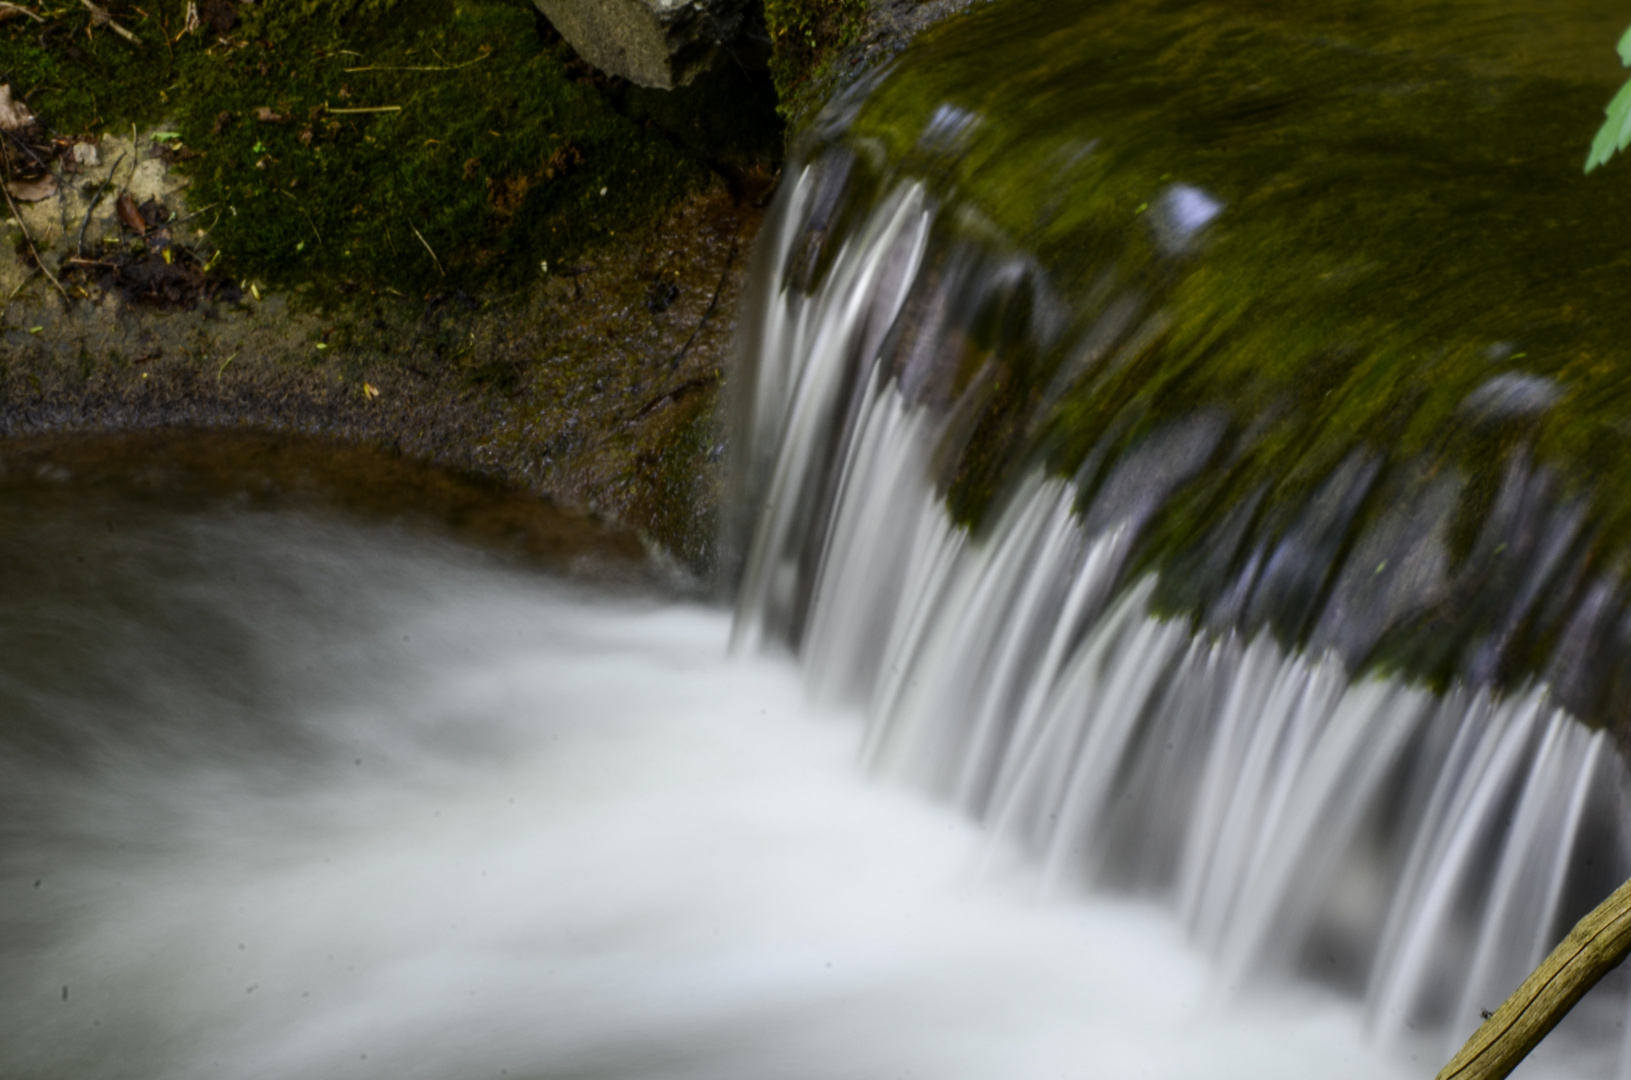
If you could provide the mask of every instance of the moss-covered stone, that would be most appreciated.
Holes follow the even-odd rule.
[[[1631,253],[1631,202],[1613,164],[1587,178],[1580,171],[1603,105],[1623,77],[1611,47],[1623,15],[1595,0],[1568,0],[1540,19],[1522,2],[1297,6],[1275,0],[1008,0],[941,27],[910,48],[830,148],[856,205],[828,202],[809,242],[832,249],[875,192],[908,178],[924,184],[940,208],[927,279],[986,268],[957,298],[957,332],[946,337],[941,405],[956,401],[964,435],[945,478],[952,513],[979,527],[1018,474],[1039,464],[1076,480],[1084,508],[1129,499],[1127,463],[1162,461],[1162,488],[1145,475],[1135,570],[1164,567],[1162,608],[1252,630],[1266,622],[1289,642],[1340,649],[1356,667],[1403,668],[1428,681],[1544,678],[1580,714],[1614,721],[1613,662],[1564,671],[1589,637],[1608,656],[1631,655],[1625,566],[1631,565],[1631,317],[1622,299]],[[1328,611],[1365,602],[1374,636]],[[1541,535],[1566,537],[1566,555],[1534,547]],[[1219,211],[1197,230],[1182,222],[1196,208]],[[1168,445],[1182,432],[1198,433],[1182,458]]]
[[[793,118],[804,117],[816,103],[814,91],[822,84],[819,76],[823,67],[860,38],[869,8],[868,0],[764,0],[766,27],[772,43],[771,70],[784,115]]]
[[[1584,2],[1539,32],[1518,10],[1426,16],[1399,2],[1361,23],[1267,2],[1245,5],[1037,2],[987,9],[929,36],[866,105],[848,139],[885,157],[884,171],[922,176],[975,231],[1035,254],[1061,296],[1083,300],[1110,286],[1163,311],[1162,331],[1142,360],[1085,377],[1054,406],[1046,440],[1062,469],[1074,468],[1099,436],[1095,417],[1139,394],[1153,406],[1144,428],[1215,401],[1274,423],[1257,433],[1264,461],[1312,452],[1325,466],[1356,438],[1408,453],[1436,452],[1469,394],[1495,374],[1516,369],[1555,381],[1563,396],[1533,432],[1540,452],[1569,459],[1575,480],[1606,494],[1631,490],[1631,457],[1593,452],[1594,432],[1619,429],[1626,408],[1623,351],[1631,331],[1617,297],[1631,242],[1631,200],[1607,177],[1581,177],[1578,163],[1617,68],[1595,30],[1613,20]],[[1209,192],[1226,210],[1194,253],[1163,250],[1156,210],[1174,183]],[[1016,386],[1053,376],[1054,355],[1031,376],[1007,364]],[[1077,316],[1091,322],[1103,308],[1090,300]]]

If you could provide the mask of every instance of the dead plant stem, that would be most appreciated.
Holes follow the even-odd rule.
[[[40,255],[27,229],[22,216],[9,190],[1,183],[0,190],[4,192],[6,201],[13,217],[21,232],[34,262],[62,296],[65,302],[70,301],[66,291],[58,279],[52,274]]]
[[[92,25],[104,25],[138,48],[142,46],[142,41],[139,37],[116,21],[107,11],[90,0],[81,0],[82,5],[92,14]]]
[[[75,249],[76,253],[83,255],[83,240],[86,229],[94,211],[126,155],[122,152],[110,169],[108,174],[89,203],[77,235]]]
[[[410,228],[430,255],[441,276],[445,277],[445,271],[434,251],[416,227],[409,221]]]

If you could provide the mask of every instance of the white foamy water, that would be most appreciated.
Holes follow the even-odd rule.
[[[1048,312],[1046,283],[1018,252],[972,240],[920,183],[905,178],[872,195],[849,189],[849,160],[840,151],[793,174],[761,243],[738,425],[741,505],[766,509],[742,523],[737,642],[785,642],[819,700],[854,703],[866,713],[865,765],[954,806],[987,827],[994,852],[1036,869],[1047,895],[1137,893],[1173,910],[1188,939],[1215,960],[1219,987],[1318,983],[1349,996],[1376,1042],[1428,1069],[1447,1059],[1579,919],[1631,873],[1631,778],[1608,736],[1579,722],[1545,679],[1505,689],[1469,675],[1434,691],[1395,672],[1352,670],[1339,642],[1367,640],[1447,590],[1445,537],[1384,522],[1358,536],[1349,566],[1294,529],[1249,556],[1211,613],[1176,614],[1154,602],[1166,569],[1140,569],[1139,538],[1177,485],[1204,474],[1225,425],[1207,411],[1162,426],[1113,454],[1114,425],[1072,478],[1030,461],[1002,482],[987,517],[973,531],[953,520],[946,496],[991,368],[952,398],[942,370],[983,333],[969,320],[1022,279],[1038,289],[1026,341],[1051,342],[1066,324]],[[1524,1065],[1523,1076],[1631,1077],[1625,971],[1603,981]],[[1246,614],[1250,606],[1336,574],[1317,634],[1290,647]],[[1104,352],[1127,329],[1127,313],[1112,302],[1088,326],[1072,365],[1123,364]],[[1518,464],[1480,542],[1496,552],[1532,481]],[[831,208],[850,196],[870,201],[870,210],[829,236]],[[1375,467],[1359,454],[1330,481],[1335,492]],[[1557,655],[1587,655],[1583,629],[1569,629]],[[825,273],[809,275],[814,243],[831,247]],[[1572,618],[1571,628],[1595,626],[1595,601]],[[1141,330],[1121,346],[1135,356],[1152,343]],[[1400,576],[1377,591],[1390,561]]]
[[[1033,877],[981,876],[983,836],[957,814],[867,777],[855,766],[863,730],[853,716],[812,710],[789,663],[727,659],[728,618],[714,610],[590,598],[447,548],[377,532],[247,516],[159,527],[133,542],[95,591],[64,601],[58,624],[78,628],[86,674],[40,685],[15,651],[4,658],[8,708],[74,719],[68,746],[13,739],[0,885],[0,1074],[9,1077],[707,1077],[1160,1078],[1389,1077],[1427,1073],[1366,1047],[1355,1006],[1303,986],[1219,997],[1202,962],[1161,908],[1106,899],[1041,900]],[[107,585],[118,574],[149,581],[159,612],[121,615],[130,594]],[[187,657],[225,643],[229,654],[201,681]]]

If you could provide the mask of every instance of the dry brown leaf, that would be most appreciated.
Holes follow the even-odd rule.
[[[13,100],[10,84],[0,85],[0,131],[16,132],[29,125],[33,120],[33,116],[25,103]]]
[[[287,123],[288,117],[268,107],[260,107],[255,110],[254,114],[256,121],[264,123]]]
[[[140,233],[145,233],[147,229],[147,223],[132,197],[127,192],[119,195],[115,204],[115,210],[118,217],[125,226],[133,231]]]
[[[59,186],[57,177],[49,173],[36,178],[23,180],[12,180],[7,183],[7,190],[12,198],[20,202],[37,202],[49,198],[57,193]]]

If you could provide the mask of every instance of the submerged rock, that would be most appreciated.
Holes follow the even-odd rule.
[[[642,86],[665,89],[686,85],[715,62],[724,47],[737,38],[741,30],[747,0],[534,0],[538,8],[584,59],[606,73],[626,78]]]

